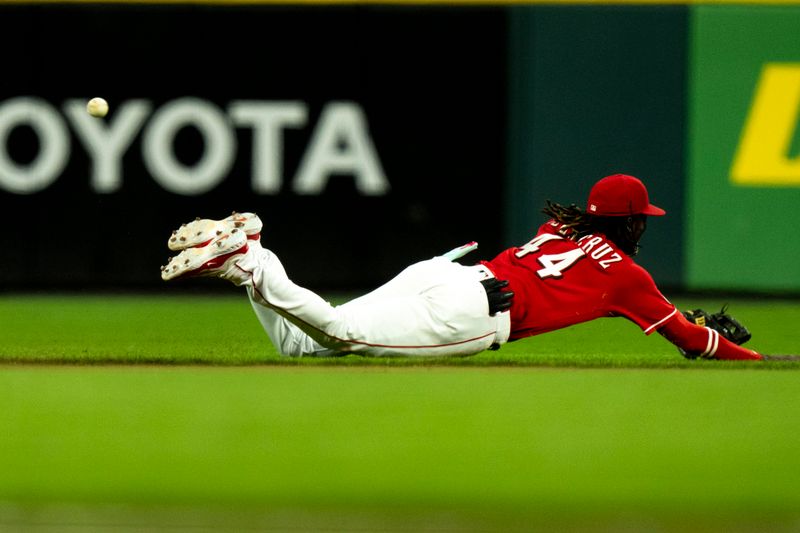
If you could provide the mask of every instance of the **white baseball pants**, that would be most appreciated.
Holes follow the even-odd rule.
[[[333,356],[353,353],[368,356],[468,356],[507,342],[510,331],[509,312],[489,316],[486,293],[480,281],[494,276],[482,265],[467,267],[438,257],[411,265],[390,281],[372,292],[339,306],[333,306],[314,293],[297,285],[290,280],[277,256],[256,244],[222,276],[240,286],[245,286],[259,320],[273,343],[283,356]]]

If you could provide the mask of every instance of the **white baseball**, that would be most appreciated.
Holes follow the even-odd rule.
[[[104,117],[108,113],[109,107],[107,102],[104,98],[96,97],[88,101],[86,108],[88,113],[92,116],[97,117]]]

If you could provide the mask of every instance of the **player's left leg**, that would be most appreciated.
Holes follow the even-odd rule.
[[[465,267],[442,258],[438,258],[414,264],[376,291],[346,304],[334,307],[314,293],[297,285],[289,279],[276,255],[268,249],[248,252],[224,277],[238,285],[246,287],[254,302],[284,317],[318,343],[336,352],[378,356],[453,356],[472,355],[507,340],[509,326],[508,313],[490,317],[486,292],[481,284],[482,273],[472,267]]]

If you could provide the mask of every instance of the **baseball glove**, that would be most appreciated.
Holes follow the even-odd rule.
[[[687,320],[699,326],[707,327],[716,331],[726,339],[740,346],[750,340],[751,334],[743,324],[727,313],[727,304],[719,312],[710,314],[701,309],[697,309],[683,312]],[[679,348],[679,350],[684,357],[691,359],[698,357],[698,354],[691,354]]]

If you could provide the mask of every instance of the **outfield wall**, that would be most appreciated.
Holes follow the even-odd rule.
[[[667,218],[651,221],[640,259],[663,287],[800,291],[800,239],[793,230],[800,180],[797,123],[800,88],[800,6],[660,5],[258,5],[134,5],[122,4],[0,5],[0,40],[9,51],[0,89],[0,198],[5,231],[0,241],[4,252],[1,287],[157,286],[167,237],[175,222],[201,216],[225,216],[231,209],[259,211],[266,223],[265,237],[297,279],[319,288],[367,288],[394,274],[409,261],[425,258],[475,238],[485,257],[528,238],[541,219],[538,212],[546,199],[581,203],[595,178],[621,170],[646,179],[654,202],[668,210]],[[105,121],[90,118],[81,110],[86,99],[98,95],[109,99],[113,110]]]
[[[474,239],[491,252],[502,240],[502,198],[505,162],[506,72],[505,11],[500,8],[451,9],[251,6],[84,6],[0,6],[0,42],[9,51],[0,88],[0,131],[14,159],[0,158],[0,186],[4,227],[20,228],[0,236],[5,259],[0,281],[5,285],[159,285],[159,268],[167,256],[166,241],[175,224],[201,216],[224,217],[234,209],[257,211],[265,221],[264,242],[277,251],[297,279],[319,287],[371,286],[398,272],[408,261],[427,258]],[[82,113],[83,101],[97,94],[107,98],[113,108],[105,124]],[[46,138],[44,152],[36,152],[36,137]]]
[[[549,198],[564,203],[575,202],[584,205],[591,186],[600,176],[620,172],[638,175],[647,182],[653,202],[667,210],[670,216],[650,223],[640,260],[662,284],[678,285],[682,282],[684,213],[683,203],[686,64],[687,10],[685,6],[646,8],[640,6],[596,7],[516,7],[511,10],[510,55],[512,62],[510,93],[510,174],[508,232],[509,242],[524,242],[531,229],[531,218]]]
[[[687,238],[687,282],[691,287],[759,288],[773,290],[800,289],[800,234],[797,230],[800,211],[800,129],[798,125],[800,105],[800,7],[700,7],[692,9],[691,30],[691,104],[690,113],[687,206],[692,215]]]

